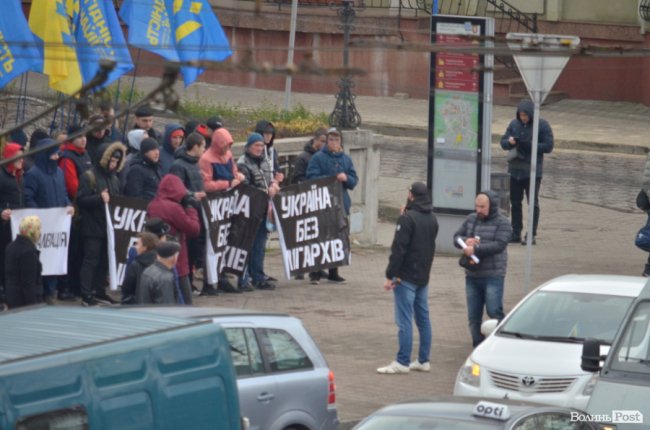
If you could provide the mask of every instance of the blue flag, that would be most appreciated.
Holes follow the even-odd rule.
[[[169,61],[176,62],[180,60],[176,49],[174,37],[170,23],[169,17],[165,3],[161,0],[125,0],[120,9],[119,15],[129,28],[128,37],[128,43],[134,46],[157,54]]]
[[[222,61],[232,55],[228,40],[217,18],[206,0],[125,0],[120,10],[120,15],[129,28],[129,44],[157,54],[170,61]],[[199,67],[182,67],[185,85],[191,85],[204,70]]]
[[[42,70],[43,64],[42,59],[42,55],[36,47],[36,40],[30,29],[19,0],[3,0],[2,14],[0,17],[0,88],[5,87],[9,82],[23,73],[30,70],[37,71]],[[7,44],[7,39],[11,40],[11,45]]]
[[[77,46],[76,50],[82,76],[84,82],[91,80],[99,69],[98,65],[99,59],[111,59],[117,63],[104,85],[107,85],[132,69],[133,65],[118,18],[112,3],[101,0],[86,0],[76,3],[71,12],[74,35]]]
[[[208,2],[204,0],[165,0],[171,19],[171,28],[173,29],[176,43],[177,51],[181,61],[223,61],[233,54],[230,49],[229,42],[221,25]],[[186,87],[190,85],[205,70],[195,67],[181,67]]]

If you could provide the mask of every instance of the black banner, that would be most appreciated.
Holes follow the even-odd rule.
[[[128,255],[129,248],[133,246],[139,232],[143,231],[145,223],[147,219],[147,210],[148,201],[136,198],[116,196],[111,196],[109,207],[109,214],[110,218],[108,224],[110,234],[111,226],[114,239],[115,273],[111,268],[110,273],[111,281],[111,286],[121,286],[124,277]]]
[[[304,182],[284,188],[273,200],[283,253],[286,277],[301,273],[311,272],[350,264],[349,222],[345,214],[341,184],[333,176]]]
[[[208,282],[215,283],[218,274],[224,272],[242,276],[260,223],[266,220],[268,204],[268,195],[262,191],[248,185],[241,184],[236,187],[227,191],[215,193],[209,193],[202,203],[207,225],[209,245],[207,250],[209,275]]]

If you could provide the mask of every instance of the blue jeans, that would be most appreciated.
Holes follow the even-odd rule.
[[[268,234],[264,220],[262,221],[255,237],[251,251],[248,266],[248,272],[252,282],[255,286],[264,281],[264,264],[265,250]]]
[[[480,328],[482,323],[483,311],[484,306],[489,317],[500,321],[504,318],[503,307],[503,299],[504,277],[474,277],[466,276],[466,296],[469,325],[473,346],[475,347],[483,341],[485,337],[481,333]]]
[[[423,363],[428,362],[430,353],[432,338],[432,331],[429,317],[428,300],[428,285],[418,287],[414,284],[402,280],[394,289],[395,307],[395,321],[398,328],[398,341],[399,349],[397,355],[396,361],[403,365],[407,366],[410,364],[413,338],[412,329],[412,321],[414,316],[416,325],[418,329],[420,341],[418,355],[418,362]]]

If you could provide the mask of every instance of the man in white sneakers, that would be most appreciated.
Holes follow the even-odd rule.
[[[435,251],[435,242],[438,231],[438,223],[434,214],[429,191],[426,185],[420,182],[415,182],[410,187],[406,206],[398,219],[386,273],[386,280],[383,287],[387,291],[393,291],[395,300],[395,321],[398,328],[398,352],[395,360],[388,365],[377,369],[379,374],[405,374],[414,371],[430,371],[429,360],[432,336],[428,305],[428,289],[429,277]],[[411,363],[412,341],[412,321],[414,317],[418,329],[420,341],[417,359]]]

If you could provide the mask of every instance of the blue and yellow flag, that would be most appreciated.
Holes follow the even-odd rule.
[[[29,19],[29,25],[32,31],[42,42],[40,49],[42,53],[43,63],[42,73],[48,76],[50,87],[66,94],[71,94],[79,90],[82,85],[82,77],[77,57],[71,26],[72,14],[69,14],[64,0],[32,0]],[[74,0],[67,1],[72,4]]]
[[[42,69],[42,58],[35,46],[36,41],[29,27],[22,10],[20,0],[4,0],[2,14],[0,18],[0,88],[6,86],[9,82],[23,73],[30,70],[39,71]],[[7,39],[11,40],[8,44]]]
[[[113,3],[102,0],[84,0],[72,4],[72,24],[74,38],[76,42],[76,49],[82,76],[84,83],[90,81],[95,75],[99,69],[98,64],[100,59],[109,59],[117,62],[104,85],[107,85],[132,69],[133,64]]]
[[[180,60],[177,51],[168,13],[165,4],[163,0],[125,0],[120,9],[119,15],[129,28],[128,37],[128,43],[134,46],[157,54],[169,61],[176,62]]]
[[[176,42],[177,51],[181,61],[197,61],[201,60],[218,62],[226,59],[233,53],[230,49],[229,42],[221,25],[208,2],[204,0],[165,0],[168,8],[171,12],[170,19]],[[181,67],[186,87],[194,82],[204,70],[196,67]]]
[[[129,27],[129,35],[128,39],[130,44],[157,54],[170,61],[223,61],[232,54],[228,40],[217,18],[206,0],[125,0],[120,10],[120,15]],[[193,67],[183,67],[182,71],[186,87],[190,85],[202,73],[204,69]]]

